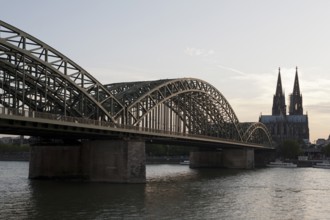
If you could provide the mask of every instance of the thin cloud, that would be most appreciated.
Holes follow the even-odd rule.
[[[274,90],[275,88],[276,84],[276,79],[277,75],[272,72],[266,73],[247,73],[234,68],[229,67],[218,64],[216,66],[219,68],[230,71],[231,72],[236,73],[236,75],[231,75],[230,78],[236,80],[237,85],[239,85],[239,83],[249,83],[249,85],[254,85],[256,90],[254,91],[258,91],[259,96],[262,95],[266,94]]]
[[[233,68],[224,66],[218,64],[217,66],[222,69],[231,71],[232,72],[237,73],[241,76],[245,78],[248,77],[248,74]]]
[[[307,105],[304,107],[311,111],[318,114],[324,114],[328,115],[330,111],[330,102],[322,102],[318,103],[309,105]]]
[[[190,56],[202,56],[204,57],[212,55],[215,53],[214,50],[211,49],[211,50],[200,49],[192,47],[189,47],[185,49],[184,53]]]

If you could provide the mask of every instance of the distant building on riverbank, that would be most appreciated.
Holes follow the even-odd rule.
[[[25,138],[23,137],[25,136],[4,136],[6,137],[1,137],[0,140],[0,144],[14,145],[18,145],[29,144],[29,139]]]
[[[285,140],[295,140],[299,142],[309,142],[309,136],[308,115],[303,113],[303,102],[302,95],[300,91],[298,75],[298,68],[296,68],[295,78],[294,83],[293,92],[289,95],[290,103],[288,116],[286,113],[285,95],[282,88],[281,75],[279,68],[278,78],[277,82],[275,95],[273,96],[273,100],[272,115],[260,115],[259,121],[265,124],[271,134],[274,141],[278,144],[282,143]]]

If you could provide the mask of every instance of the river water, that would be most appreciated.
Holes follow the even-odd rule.
[[[201,169],[191,169],[187,166],[181,165],[147,165],[147,184],[120,184],[92,183],[73,181],[28,180],[28,162],[0,162],[0,219],[166,219],[170,220],[177,219],[285,219],[330,219],[330,170],[313,168],[269,168],[249,170]]]

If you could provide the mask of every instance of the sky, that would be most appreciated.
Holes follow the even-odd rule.
[[[213,85],[225,96],[241,122],[258,122],[260,114],[271,115],[273,96],[275,92],[278,73],[278,68],[281,68],[282,85],[285,91],[287,107],[289,103],[289,95],[293,89],[295,70],[298,66],[300,89],[303,96],[303,112],[309,116],[310,139],[312,143],[319,138],[327,139],[330,133],[330,12],[330,1],[326,0],[168,0],[92,0],[59,0],[55,1],[33,0],[26,1],[14,0],[0,0],[1,10],[0,19],[34,36],[67,56],[86,70],[103,84],[130,81],[141,81],[189,77],[201,79]]]

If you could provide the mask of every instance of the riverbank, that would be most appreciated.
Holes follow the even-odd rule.
[[[30,149],[29,145],[25,145],[7,144],[0,144],[0,161],[29,161],[30,155]]]
[[[183,161],[188,160],[189,160],[189,157],[187,156],[185,157],[147,157],[146,160],[146,164],[178,164]]]
[[[189,157],[147,157],[146,160],[146,164],[178,164],[183,161],[189,159]],[[0,154],[0,161],[29,161],[30,155],[30,153],[28,152],[3,152],[1,153]]]
[[[298,167],[313,167],[313,165],[317,164],[315,163],[320,163],[324,160],[289,160],[285,162],[291,162],[298,165],[296,166]]]
[[[0,153],[0,161],[29,161],[30,155],[30,153],[28,152],[6,152],[4,153]]]
[[[179,156],[181,157],[147,157],[146,160],[146,164],[178,164],[183,161],[185,160],[189,160],[189,157],[185,157]],[[0,161],[29,161],[30,157],[30,152],[1,152],[0,155]],[[295,164],[299,167],[311,167],[317,163],[319,163],[323,161],[321,160],[308,160],[304,161],[295,160],[285,161],[287,162],[291,162]]]

